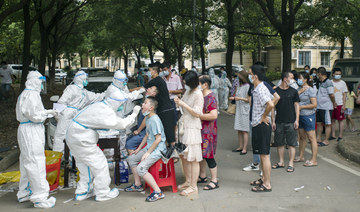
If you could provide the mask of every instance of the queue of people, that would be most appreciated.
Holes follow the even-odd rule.
[[[44,78],[38,71],[33,71],[28,74],[25,90],[21,93],[16,106],[17,119],[20,123],[18,133],[18,140],[21,152],[20,157],[20,165],[21,177],[17,196],[19,202],[32,201],[35,207],[46,208],[55,207],[56,198],[49,197],[49,187],[46,181],[44,146],[45,139],[43,121],[51,115],[56,116],[59,122],[55,137],[54,150],[62,152],[64,138],[76,160],[76,165],[80,172],[80,180],[75,191],[75,200],[79,201],[95,196],[95,201],[105,201],[116,197],[120,194],[116,188],[110,189],[110,176],[105,155],[96,144],[99,136],[98,130],[115,129],[120,132],[119,141],[123,158],[126,158],[134,176],[134,183],[125,188],[125,192],[139,192],[144,190],[140,177],[154,190],[145,200],[151,202],[166,198],[148,169],[159,160],[180,157],[185,181],[179,185],[180,195],[187,196],[198,193],[198,183],[207,183],[203,190],[211,190],[219,188],[217,165],[215,158],[218,136],[217,118],[220,110],[227,106],[227,98],[236,102],[234,128],[237,132],[239,146],[231,151],[247,155],[250,136],[254,161],[243,171],[261,170],[261,178],[250,182],[252,192],[272,192],[271,177],[271,169],[286,168],[286,172],[295,172],[295,162],[303,162],[305,167],[317,166],[317,156],[318,146],[327,146],[330,140],[335,140],[335,121],[339,123],[338,142],[343,138],[344,119],[348,119],[348,128],[355,129],[351,116],[356,93],[348,92],[349,87],[341,79],[341,69],[333,69],[333,81],[328,79],[325,68],[311,69],[307,66],[305,71],[298,74],[294,71],[282,72],[280,83],[276,86],[266,78],[264,66],[260,63],[255,63],[248,71],[239,69],[236,73],[236,82],[231,90],[233,96],[228,97],[231,84],[224,71],[220,79],[211,68],[209,74],[201,76],[195,71],[187,71],[183,78],[172,71],[169,62],[149,64],[147,82],[138,83],[139,87],[128,90],[126,75],[120,71],[115,72],[112,83],[104,93],[97,94],[86,90],[87,73],[80,71],[76,74],[73,81],[65,90],[58,103],[64,104],[67,108],[59,114],[53,110],[44,110],[40,96]],[[275,134],[273,146],[276,146],[280,161],[271,166],[270,154],[271,136],[273,130]],[[305,161],[304,153],[307,140],[311,143],[312,155],[311,159]],[[132,136],[127,137],[126,131],[138,117],[138,125]],[[141,106],[134,106],[133,101],[142,97],[141,93],[146,93]],[[285,146],[289,152],[289,161],[286,167],[284,158]],[[181,151],[175,146],[180,143],[186,146]],[[321,141],[321,134],[324,127],[326,136]],[[210,169],[210,180],[208,181],[206,166]],[[299,144],[299,155],[296,157],[296,148]]]

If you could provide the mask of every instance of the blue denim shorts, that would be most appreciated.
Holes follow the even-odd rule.
[[[310,131],[315,130],[315,126],[316,122],[315,113],[314,114],[305,116],[300,116],[299,121],[299,128],[301,128],[305,130],[306,131]]]

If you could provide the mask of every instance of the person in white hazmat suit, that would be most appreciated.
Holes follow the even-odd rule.
[[[126,100],[120,91],[117,91],[112,93],[101,102],[97,102],[86,107],[76,114],[77,115],[73,118],[67,131],[66,140],[71,152],[75,158],[77,166],[80,172],[80,179],[78,182],[75,192],[75,200],[83,200],[95,195],[96,195],[95,201],[104,201],[118,196],[119,192],[116,188],[110,190],[109,186],[111,181],[108,166],[107,160],[104,154],[97,145],[99,135],[97,130],[116,129],[118,130],[123,129],[133,124],[140,110],[140,106],[135,106],[131,115],[121,119],[116,113],[122,106]]]
[[[28,73],[27,80],[25,84],[26,88],[19,96],[16,106],[16,118],[20,123],[17,134],[18,142],[20,150],[19,165],[21,174],[17,196],[19,202],[24,202],[29,200],[34,203],[34,207],[43,208],[50,208],[55,206],[56,199],[53,197],[48,198],[49,194],[49,185],[46,176],[46,162],[44,149],[45,143],[45,138],[44,121],[48,118],[48,114],[55,115],[57,113],[53,110],[45,110],[40,95],[40,91],[45,88],[42,83],[45,82],[45,77],[41,75],[38,71],[32,71]]]
[[[91,104],[95,102],[101,101],[104,97],[105,93],[98,94],[87,90],[83,87],[86,87],[88,83],[87,78],[87,74],[83,71],[78,71],[75,75],[72,83],[66,87],[61,97],[57,103],[62,104],[67,106],[60,114],[58,120],[54,136],[53,151],[64,152],[64,145],[63,141],[64,141],[66,135],[66,131],[71,121],[75,114],[86,106]]]
[[[225,109],[225,111],[228,107],[229,89],[230,87],[231,89],[232,85],[230,81],[227,77],[227,73],[224,71],[222,71],[221,76],[220,82],[219,97],[219,101],[220,106],[218,107],[221,109]]]
[[[107,90],[105,92],[105,97],[111,96],[110,95],[114,92],[121,91],[124,96],[127,100],[119,110],[118,112],[117,110],[117,115],[122,118],[126,117],[133,109],[135,105],[132,101],[133,101],[142,97],[141,93],[145,92],[145,89],[143,88],[137,91],[129,92],[129,90],[127,86],[128,79],[123,71],[116,71],[113,79]],[[128,153],[125,147],[127,136],[126,129],[124,129],[119,131],[119,132],[120,154],[122,158],[126,158],[128,154]]]
[[[214,94],[215,95],[218,107],[219,110],[219,97],[218,90],[220,87],[220,78],[217,76],[216,76],[213,68],[210,68],[208,74],[209,72],[209,75],[211,79],[211,85],[210,89]]]

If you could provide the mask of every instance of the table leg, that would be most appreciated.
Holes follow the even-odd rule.
[[[69,186],[69,149],[67,145],[65,139],[64,142],[64,188],[70,187]]]

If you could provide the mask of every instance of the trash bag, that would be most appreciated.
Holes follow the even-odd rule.
[[[13,172],[0,173],[0,185],[8,182],[19,182],[20,178],[21,174],[20,176],[20,171],[11,171]]]
[[[46,164],[48,166],[55,164],[57,164],[61,163],[61,158],[63,154],[60,152],[53,151],[47,150],[45,150]],[[56,181],[58,176],[58,172],[56,169],[55,171],[47,172],[47,176],[46,177],[49,184],[50,185],[56,184],[55,183]]]

